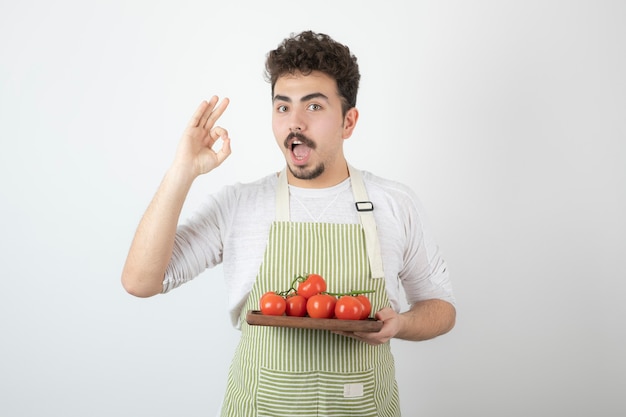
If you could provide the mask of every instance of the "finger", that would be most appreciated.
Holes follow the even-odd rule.
[[[228,137],[228,131],[220,126],[217,126],[210,130],[210,136],[213,142],[219,139],[220,138]]]
[[[230,102],[228,98],[224,98],[218,105],[213,107],[212,110],[205,121],[205,123],[200,125],[206,128],[210,129],[224,112],[228,106]],[[217,97],[216,102],[217,104]]]
[[[396,316],[396,314],[391,308],[387,307],[385,307],[379,311],[375,314],[375,318],[384,322],[385,321],[392,318]]]
[[[197,126],[206,128],[207,127],[207,123],[211,117],[211,116],[215,110],[215,105],[216,107],[218,100],[219,102],[219,97],[215,96],[213,96],[209,101],[209,105],[204,112],[201,119],[200,120],[200,124]]]
[[[364,336],[363,338],[363,333],[354,332],[350,331],[333,331],[333,333],[351,338],[360,341],[365,341]]]
[[[198,107],[194,113],[188,124],[189,127],[196,127],[200,126],[201,120],[209,105],[209,103],[205,100],[203,100]]]
[[[226,137],[222,137],[222,145],[221,149],[217,152],[216,151],[216,156],[218,164],[219,166],[231,153],[230,138]]]

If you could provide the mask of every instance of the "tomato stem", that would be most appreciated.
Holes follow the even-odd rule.
[[[370,293],[374,293],[376,291],[374,290],[357,290],[353,291],[341,293],[325,292],[325,294],[327,294],[339,297],[339,296],[343,296],[347,295],[354,296],[362,294]]]
[[[291,289],[294,289],[294,291],[296,287],[296,283],[300,282],[304,282],[306,279],[306,277],[299,275],[296,274],[291,284]]]
[[[299,282],[302,282],[306,280],[306,277],[299,275],[296,274],[292,282],[291,283],[290,288],[284,291],[276,291],[276,293],[284,297],[286,297],[292,293],[297,294],[297,288],[296,284]]]
[[[299,274],[295,274],[290,286],[288,290],[276,293],[286,297],[292,293],[298,294],[297,289],[297,284],[303,282],[307,280],[309,274],[303,275]],[[348,295],[354,296],[362,294],[373,293],[376,291],[374,290],[355,290],[353,291],[340,293],[330,292],[324,292],[322,293],[332,295],[338,297]]]

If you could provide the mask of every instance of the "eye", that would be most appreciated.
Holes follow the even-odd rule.
[[[320,110],[323,108],[318,104],[312,103],[307,106],[308,109],[314,111]]]
[[[276,109],[277,112],[282,113],[286,112],[288,109],[286,105],[279,105]]]

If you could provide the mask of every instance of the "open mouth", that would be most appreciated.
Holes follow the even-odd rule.
[[[290,135],[292,138],[288,138],[286,146],[290,150],[293,160],[301,163],[306,161],[310,155],[311,152],[315,147],[314,143],[310,140],[306,138],[301,135]]]
[[[311,149],[310,147],[304,144],[298,140],[296,140],[292,142],[291,149],[292,154],[298,161],[302,161],[304,160],[309,156]]]

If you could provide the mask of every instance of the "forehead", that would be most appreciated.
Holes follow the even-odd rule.
[[[336,80],[324,73],[317,71],[305,75],[299,72],[292,74],[287,73],[278,78],[274,87],[274,96],[278,95],[296,99],[314,93],[322,93],[330,99],[338,96]]]

